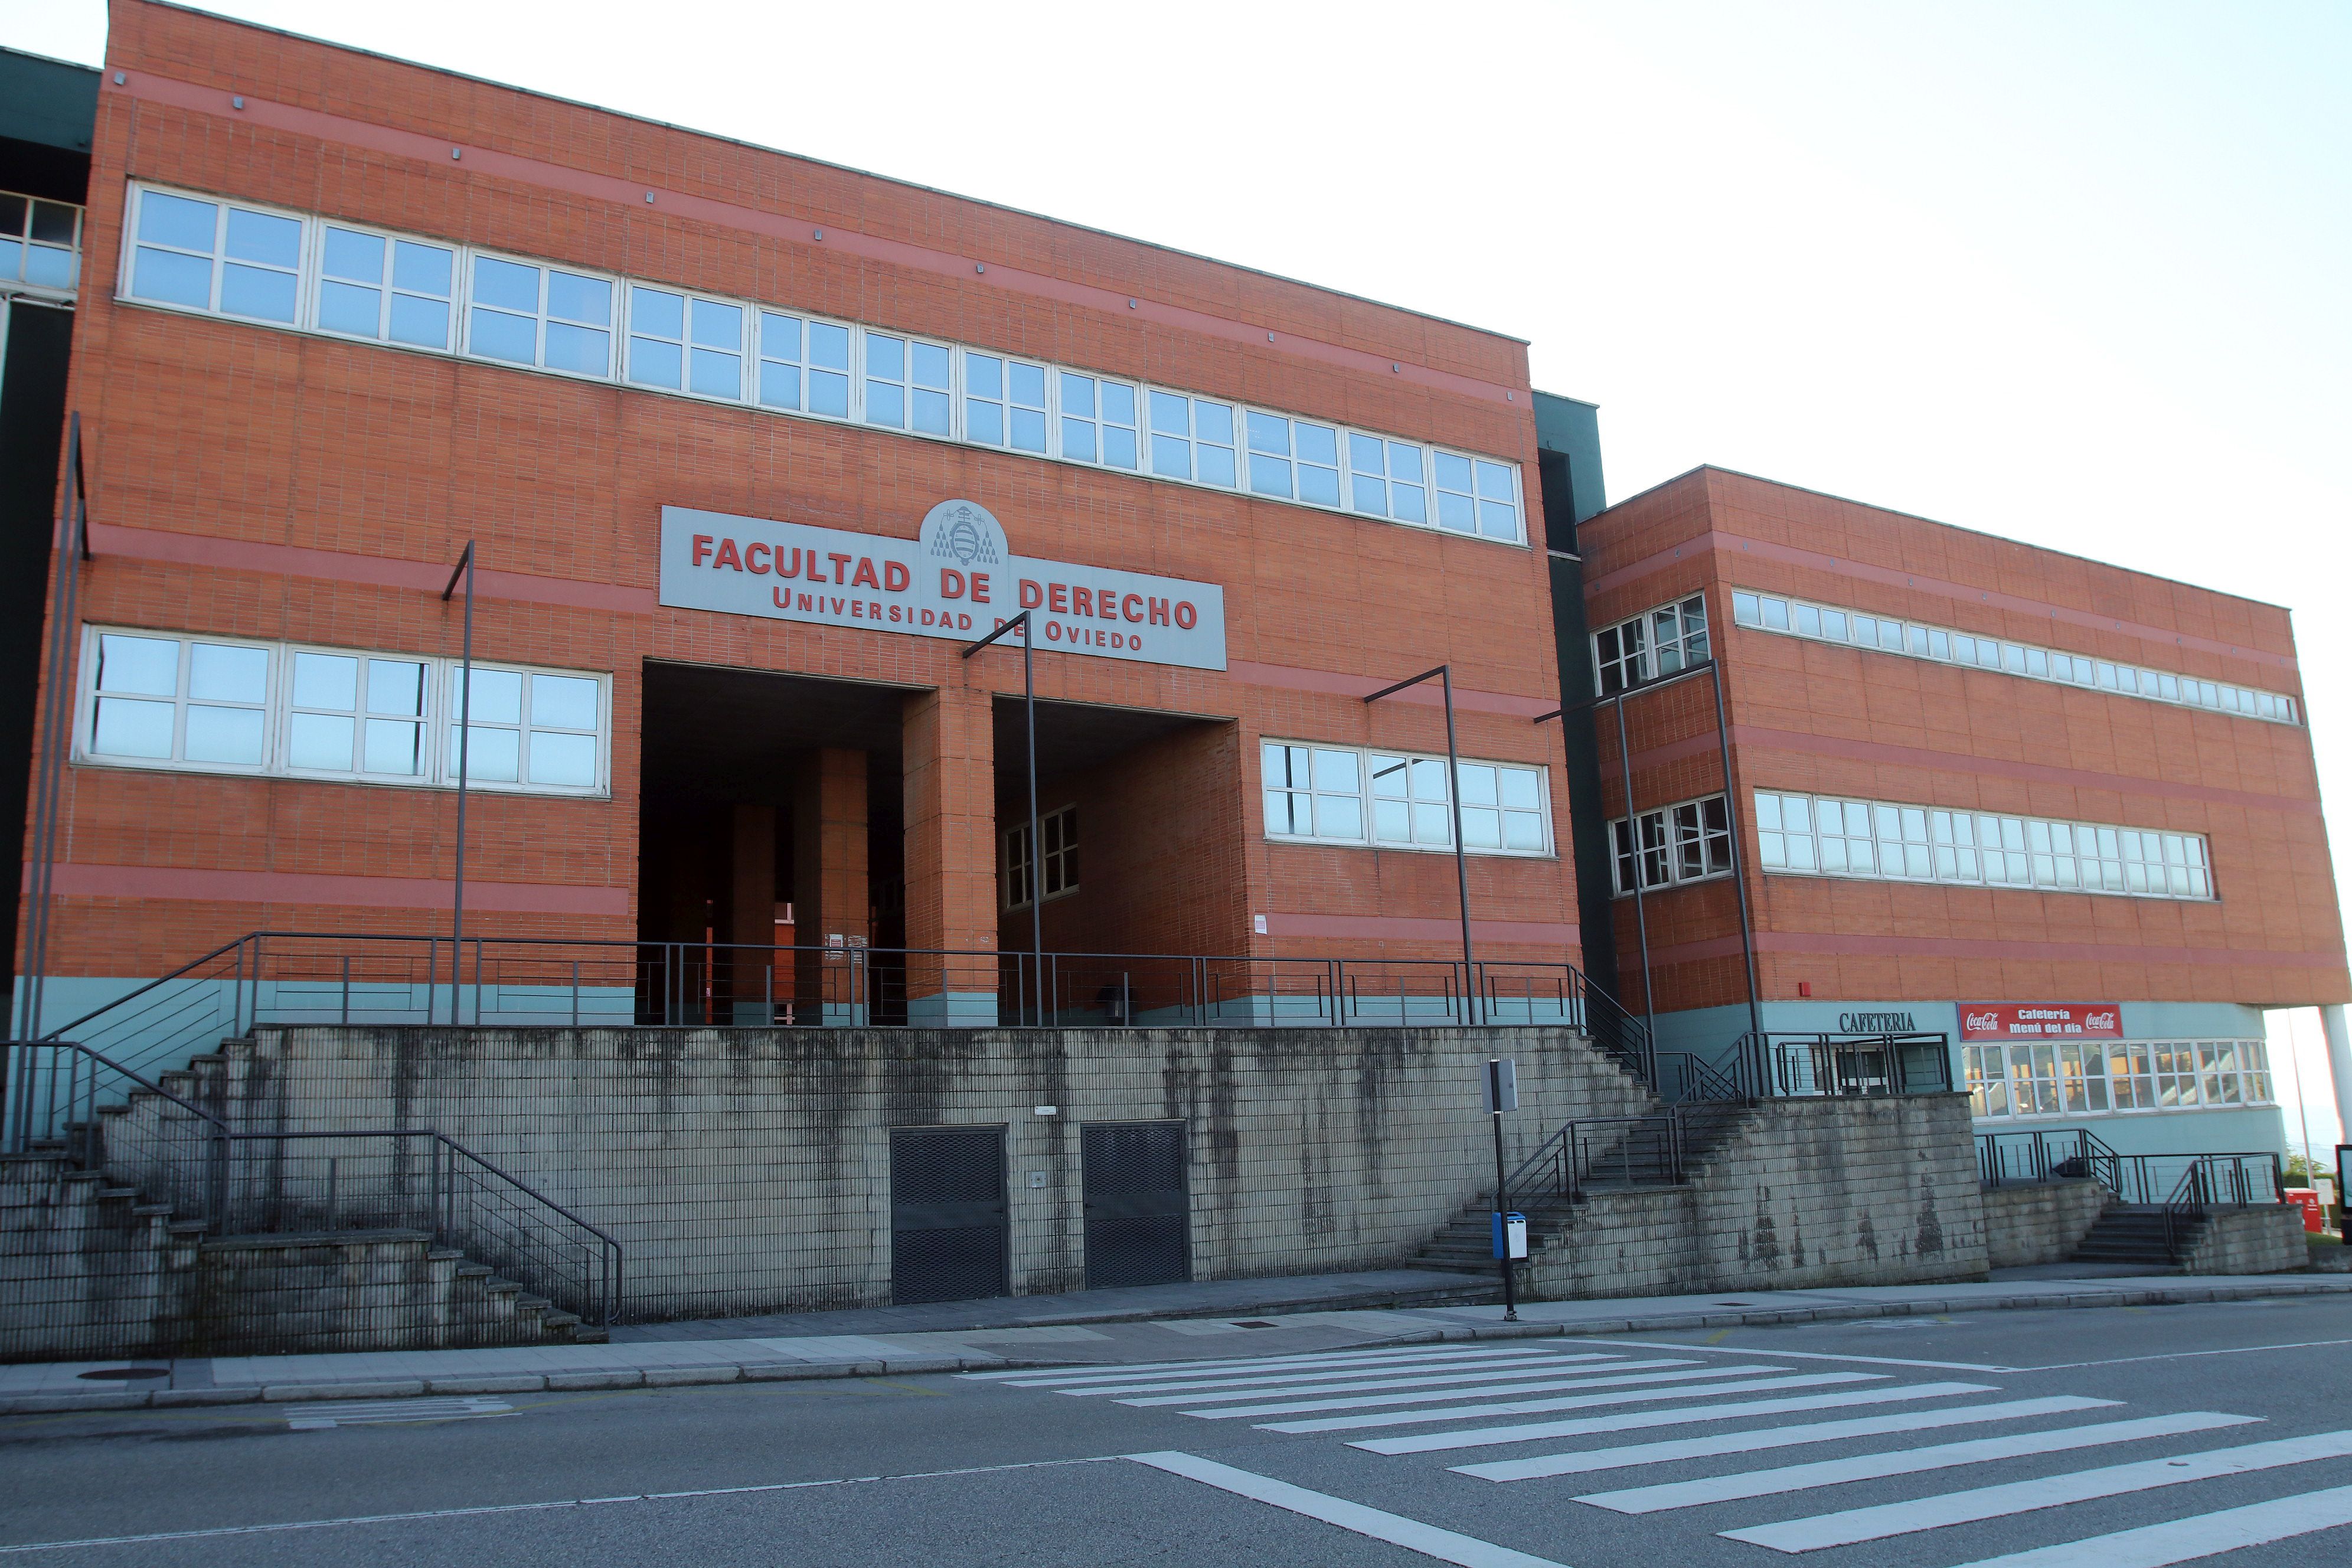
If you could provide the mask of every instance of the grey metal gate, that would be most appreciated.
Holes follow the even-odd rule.
[[[1003,1128],[895,1129],[891,1131],[892,1300],[898,1304],[965,1300],[1008,1295],[1006,1160]]]
[[[1081,1129],[1087,1283],[1089,1289],[1189,1281],[1189,1205],[1186,1182],[1185,1131],[1182,1121],[1087,1124]]]

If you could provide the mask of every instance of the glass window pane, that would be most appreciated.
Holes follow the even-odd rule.
[[[1300,422],[1295,426],[1296,440],[1296,456],[1301,463],[1314,463],[1336,467],[1338,462],[1337,434],[1332,428]]]
[[[329,279],[321,281],[317,325],[326,331],[355,336],[376,337],[382,329],[383,296],[379,290]]]
[[[395,293],[391,301],[389,337],[394,342],[438,349],[449,347],[449,307],[445,303]]]
[[[1105,382],[1100,384],[1101,416],[1106,422],[1131,427],[1136,424],[1136,405],[1134,388],[1127,384]]]
[[[845,372],[848,369],[850,335],[847,328],[825,322],[813,321],[808,323],[808,363],[825,369]]]
[[[1286,457],[1289,452],[1289,421],[1273,416],[1252,411],[1246,415],[1248,442],[1251,451]]]
[[[1193,405],[1194,433],[1198,440],[1231,447],[1234,443],[1234,432],[1232,408],[1228,405],[1203,400],[1196,400]]]
[[[231,263],[223,266],[220,309],[225,312],[267,321],[292,322],[295,315],[296,280],[294,273]]]
[[[354,720],[347,715],[296,713],[289,720],[288,764],[299,769],[343,772],[352,771],[353,764]]]
[[[1511,811],[1504,813],[1505,829],[1505,847],[1514,850],[1541,852],[1545,847],[1542,818],[1537,814]]]
[[[219,209],[215,204],[199,202],[151,190],[142,194],[140,211],[139,237],[142,241],[210,254],[214,250]]]
[[[1502,846],[1500,814],[1496,809],[1465,807],[1462,813],[1464,845],[1465,848],[1499,849]]]
[[[684,337],[685,301],[682,296],[666,291],[634,286],[631,290],[631,325],[634,331],[677,339]]]
[[[356,706],[359,660],[355,658],[300,652],[294,656],[293,703],[298,707],[311,707],[350,710]]]
[[[454,252],[443,247],[400,240],[394,244],[393,284],[398,289],[446,300],[450,296],[454,268]]]
[[[606,280],[551,269],[547,276],[547,312],[550,317],[590,326],[604,327],[611,325],[613,293],[613,284]]]
[[[1107,466],[1132,470],[1136,468],[1138,455],[1136,433],[1131,429],[1105,423],[1101,431],[1102,442],[1101,461]]]
[[[1096,426],[1090,422],[1066,416],[1062,422],[1062,452],[1064,457],[1076,460],[1091,462],[1096,459]]]
[[[174,709],[172,703],[109,697],[97,701],[91,750],[99,754],[161,759],[171,757]]]
[[[1376,841],[1392,843],[1408,843],[1411,837],[1408,805],[1401,801],[1381,799],[1374,802],[1374,828]]]
[[[683,376],[683,351],[678,344],[652,338],[634,337],[630,340],[628,374],[630,380],[637,384],[676,389],[681,386]]]
[[[473,268],[473,300],[478,304],[526,314],[536,313],[539,303],[539,268],[486,257],[477,257]]]
[[[218,708],[191,704],[186,716],[184,755],[188,761],[257,766],[263,760],[264,711],[257,708]]]
[[[1315,807],[1319,837],[1360,841],[1363,838],[1362,805],[1359,796],[1349,795],[1318,795]]]
[[[1412,807],[1413,839],[1416,843],[1444,846],[1451,845],[1450,813],[1445,805],[1415,802]]]
[[[421,716],[424,666],[409,661],[370,659],[368,674],[368,710],[373,713],[401,716]]]
[[[595,784],[595,742],[593,736],[541,732],[534,732],[530,739],[530,783],[588,788]]]
[[[536,358],[536,323],[534,319],[477,307],[470,314],[467,348],[474,354],[523,364],[532,363]]]
[[[530,721],[534,728],[550,727],[593,731],[597,725],[598,683],[593,679],[538,674],[532,675]],[[488,713],[476,713],[476,718],[489,718]],[[476,697],[478,704],[487,686]]]
[[[1196,477],[1202,483],[1233,489],[1238,482],[1235,456],[1230,446],[1212,446],[1204,440],[1196,449],[1198,468]]]
[[[1376,754],[1371,757],[1372,785],[1374,795],[1402,799],[1407,795],[1407,773],[1404,759]]]
[[[693,342],[701,346],[736,352],[742,348],[744,310],[739,306],[707,300],[695,300],[691,311]]]
[[[100,636],[97,689],[103,692],[144,694],[169,697],[177,695],[180,644],[176,641],[111,635]]]
[[[1319,792],[1342,792],[1352,795],[1360,792],[1358,758],[1354,752],[1318,750],[1313,752],[1313,785]]]
[[[413,721],[371,718],[364,722],[362,768],[369,773],[404,776],[420,776],[424,770],[423,725]]]
[[[705,348],[696,348],[691,353],[689,384],[691,390],[706,395],[733,398],[741,395],[741,360],[738,355]],[[944,395],[923,395],[939,397],[941,406],[940,429],[944,433]]]
[[[383,282],[386,242],[382,237],[330,226],[325,231],[322,251],[322,272],[328,277],[373,285]]]
[[[1291,494],[1290,464],[1286,460],[1253,451],[1250,457],[1250,488],[1255,493],[1286,498]]]
[[[1465,763],[1460,766],[1461,797],[1465,805],[1494,805],[1498,804],[1497,784],[1495,769],[1486,765]]]
[[[1444,802],[1447,798],[1444,764],[1436,759],[1416,759],[1411,761],[1409,767],[1412,797],[1418,800]]]
[[[610,373],[610,334],[551,320],[546,325],[546,367],[600,376]]]
[[[298,220],[233,207],[228,210],[224,253],[229,258],[278,268],[292,269],[299,264],[301,225]]]
[[[1522,810],[1539,810],[1541,802],[1538,774],[1532,770],[1514,768],[1500,769],[1501,803],[1507,807]]]
[[[966,438],[973,442],[992,446],[1004,445],[1004,423],[1003,405],[994,402],[967,401],[965,407]]]
[[[520,731],[489,728],[471,725],[465,766],[468,781],[519,782]],[[459,766],[459,730],[451,727],[448,764],[453,779]]]
[[[1096,413],[1095,382],[1090,378],[1065,372],[1059,377],[1062,409],[1065,416],[1091,419]]]
[[[761,368],[759,400],[768,406],[793,409],[801,407],[800,371],[796,366],[763,360]]]
[[[473,672],[473,688],[469,705],[465,702],[463,669],[452,668],[450,681],[452,697],[449,713],[471,723],[520,723],[522,680],[520,672],[476,668]]]
[[[211,304],[211,263],[207,259],[142,246],[138,250],[133,268],[132,293],[139,298],[202,309]]]
[[[268,700],[268,653],[266,649],[197,643],[192,647],[188,696],[197,700],[260,704]]]

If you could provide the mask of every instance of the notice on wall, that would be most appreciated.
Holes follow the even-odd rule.
[[[1960,1008],[1961,1037],[1967,1041],[2053,1038],[2122,1039],[2119,1006],[2115,1003],[2077,1004],[1963,1004]]]
[[[659,601],[663,605],[966,641],[983,637],[1027,608],[1038,650],[1219,670],[1226,668],[1223,591],[1221,585],[1013,554],[999,521],[975,502],[955,499],[932,507],[915,539],[908,540],[666,506],[661,520]]]

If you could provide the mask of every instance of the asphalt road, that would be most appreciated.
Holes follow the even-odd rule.
[[[1735,1567],[1801,1561],[1822,1568],[2116,1568],[2211,1560],[2239,1568],[2352,1563],[2352,1303],[2331,1300],[1962,1316],[1668,1335],[1344,1351],[1286,1342],[1283,1330],[1234,1335],[1223,1356],[1129,1367],[442,1401],[422,1409],[381,1402],[0,1419],[0,1561],[84,1564],[667,1564],[1373,1565]]]

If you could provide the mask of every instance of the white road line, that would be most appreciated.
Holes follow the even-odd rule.
[[[2336,1339],[2327,1341],[2215,1349],[2067,1363],[2053,1363],[2049,1365],[2016,1369],[2022,1371],[2070,1370],[2149,1362],[2312,1348],[2326,1348],[2352,1343],[2352,1339]]]
[[[2265,1544],[2352,1523],[2352,1487],[2343,1487],[2271,1500],[1979,1561],[1962,1568],[2161,1568],[2254,1545]]]
[[[1673,1372],[1616,1372],[1617,1366],[1691,1366],[1687,1360],[1663,1359],[1655,1363],[1606,1363],[1592,1367],[1562,1366],[1555,1372],[1547,1365],[1517,1365],[1508,1369],[1397,1377],[1380,1376],[1320,1385],[1290,1384],[1229,1391],[1121,1398],[1117,1403],[1131,1406],[1204,1405],[1252,1399],[1264,1400],[1370,1390],[1437,1389],[1411,1397],[1418,1401],[1475,1397],[1484,1393],[1481,1384],[1504,1383],[1509,1385],[1492,1391],[1500,1394],[1715,1377],[1725,1374],[1712,1370]],[[1758,1366],[1739,1370],[1779,1373],[1782,1368]],[[1400,1400],[1371,1399],[1361,1404],[1381,1404],[1404,1402]],[[1512,1379],[1541,1379],[1511,1383]]]
[[[66,1539],[0,1545],[0,1555],[433,1521],[636,1503],[686,1500],[918,1479],[931,1479],[1105,1462],[1126,1458],[1117,1454],[1066,1459],[1043,1460],[933,1471],[757,1484],[646,1494],[630,1494],[337,1517],[113,1536]]]
[[[1929,1446],[1587,1495],[1575,1500],[1622,1513],[1645,1513],[1744,1499],[1811,1490],[1852,1482],[2187,1434],[2256,1423],[2262,1418],[2208,1412],[2191,1412]]]
[[[292,1431],[327,1430],[344,1426],[444,1421],[510,1415],[519,1414],[507,1400],[488,1396],[453,1396],[404,1400],[343,1401],[285,1405],[280,1413]]]
[[[2210,1479],[2352,1455],[2352,1430],[2330,1433],[2076,1472],[1722,1532],[1725,1537],[1796,1553]]]
[[[1489,1348],[1465,1346],[1452,1350],[1443,1345],[1428,1344],[1397,1348],[1352,1350],[1280,1356],[1223,1358],[1076,1367],[1052,1372],[1031,1368],[959,1373],[959,1380],[1010,1382],[1021,1385],[1129,1377],[1149,1373],[1193,1373],[1227,1370],[1301,1368],[1350,1363],[1367,1364],[1448,1354],[1481,1359],[1501,1356],[1555,1353],[1558,1346],[1528,1343]]]
[[[1999,1392],[1990,1385],[1954,1382],[1845,1391],[1837,1394],[1674,1407],[1669,1409],[1350,1442],[1349,1447],[1387,1455],[1455,1449],[1792,1413]],[[1394,1418],[1376,1417],[1275,1424],[1260,1429],[1290,1432],[1350,1429],[1400,1423]],[[1529,1403],[1471,1408],[1465,1415],[1528,1414],[1558,1407],[1556,1402]],[[1682,1396],[1720,1391],[1682,1389]],[[1433,1418],[1440,1413],[1423,1413],[1423,1418]]]
[[[1548,1413],[1614,1405],[1717,1396],[1729,1394],[1847,1384],[1883,1375],[1858,1373],[1822,1373],[1749,1379],[1703,1386],[1680,1386],[1461,1405],[1433,1409],[1391,1411],[1349,1417],[1334,1417],[1305,1422],[1263,1424],[1260,1429],[1286,1432],[1339,1431],[1514,1415]],[[1234,1414],[1216,1411],[1210,1418]]]
[[[1515,1358],[1501,1363],[1482,1361],[1465,1366],[1454,1360],[1401,1362],[1371,1368],[1355,1367],[1319,1369],[1310,1372],[1262,1373],[1203,1379],[1158,1379],[1139,1383],[1116,1383],[1062,1388],[1055,1392],[1073,1396],[1102,1396],[1239,1388],[1254,1385],[1311,1384],[1372,1374],[1393,1376],[1427,1372],[1455,1375],[1482,1371],[1496,1376],[1522,1375],[1531,1370],[1567,1369],[1579,1366],[1603,1368],[1615,1365],[1646,1366],[1694,1364],[1690,1358],[1672,1358],[1627,1363],[1612,1357],[1545,1356]]]
[[[1874,1436],[2021,1419],[2115,1406],[2117,1401],[2070,1396],[2058,1396],[1772,1427],[1455,1467],[1454,1472],[1498,1482],[1585,1473],[1641,1464],[1672,1462]]]
[[[1357,1396],[1344,1399],[1308,1400],[1224,1409],[1190,1409],[1183,1413],[1203,1419],[1225,1419],[1423,1404],[1452,1399],[1476,1398],[1483,1394],[1505,1395],[1559,1389],[1580,1390],[1622,1384],[1656,1384],[1729,1375],[1726,1371],[1639,1373],[1622,1378],[1603,1377],[1503,1384],[1488,1389],[1451,1388],[1410,1394]],[[1591,1395],[1590,1403],[1610,1403],[1619,1398],[1660,1399],[1688,1396],[1691,1389],[1668,1388],[1624,1395]],[[1589,1401],[1580,1394],[1564,1396],[1560,1408],[1574,1408]],[[1849,1373],[1817,1376],[1814,1383],[1868,1375]],[[1781,1368],[1752,1367],[1730,1370],[1778,1373]],[[1403,1413],[1406,1419],[1429,1419],[1427,1412]]]
[[[1165,1451],[1126,1456],[1133,1461],[1465,1568],[1563,1568],[1558,1563],[1181,1452]]]
[[[1769,1354],[1786,1359],[1808,1359],[1933,1369],[2002,1373],[2048,1369],[1990,1364],[1763,1349],[1754,1345],[1723,1345],[1671,1342],[1638,1342],[1610,1336],[1573,1336],[1574,1342],[1642,1349],[1670,1350],[1741,1355]]]

